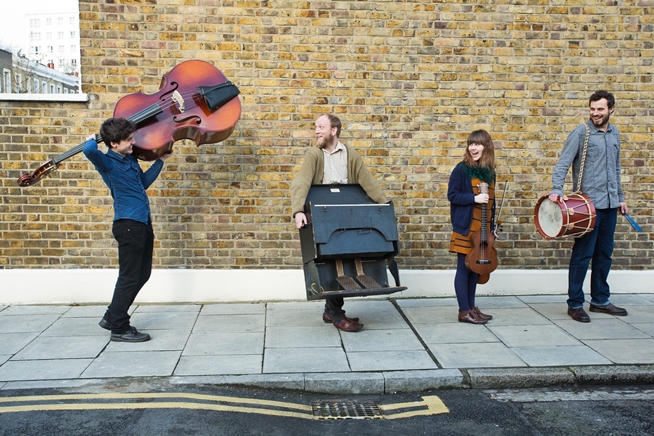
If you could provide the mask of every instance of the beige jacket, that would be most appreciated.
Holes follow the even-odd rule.
[[[293,217],[298,212],[303,212],[306,199],[309,190],[312,184],[322,184],[322,180],[324,175],[324,155],[322,149],[316,146],[312,146],[306,152],[302,166],[293,181],[290,188]],[[372,175],[365,165],[362,158],[352,147],[345,145],[348,155],[348,183],[359,184],[365,191],[372,200],[379,204],[387,203],[387,200],[378,182]]]

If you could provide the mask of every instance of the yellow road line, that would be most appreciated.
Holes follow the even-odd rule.
[[[101,410],[132,409],[189,409],[244,413],[255,413],[265,415],[309,419],[320,419],[325,417],[314,416],[312,407],[304,404],[257,399],[186,393],[106,393],[102,394],[73,394],[30,396],[10,397],[0,397],[0,403],[23,403],[102,400],[141,400],[146,399],[163,400],[178,399],[254,405],[263,407],[251,407],[195,402],[171,401],[156,401],[145,403],[128,401],[119,403],[104,403],[98,402],[88,403],[28,404],[22,405],[0,406],[0,413],[9,413],[39,411]],[[424,396],[422,401],[390,404],[378,406],[381,411],[391,411],[403,409],[421,409],[389,414],[383,414],[382,419],[397,419],[448,413],[450,412],[438,396]],[[282,410],[268,409],[264,407],[273,407],[292,410]]]

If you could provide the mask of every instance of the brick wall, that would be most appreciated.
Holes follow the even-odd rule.
[[[654,167],[654,87],[653,83],[654,1],[518,1],[500,0],[487,5],[464,1],[334,1],[124,0],[117,2],[80,0],[83,91],[91,97],[89,103],[0,102],[1,223],[0,268],[100,268],[116,266],[116,249],[111,232],[112,202],[102,181],[82,155],[74,156],[38,186],[18,188],[16,177],[80,143],[109,116],[120,97],[139,91],[156,93],[162,76],[184,60],[201,59],[213,63],[241,89],[242,115],[232,136],[222,143],[197,147],[190,141],[178,142],[159,179],[150,190],[156,237],[155,268],[297,268],[301,265],[297,232],[290,220],[289,186],[313,137],[312,122],[320,112],[336,112],[345,123],[341,139],[358,149],[395,204],[401,240],[400,267],[415,269],[452,269],[454,256],[447,252],[450,228],[446,192],[449,173],[462,156],[466,136],[477,127],[489,130],[496,142],[500,182],[511,181],[504,210],[504,240],[496,243],[502,268],[566,268],[571,241],[546,241],[535,232],[533,210],[540,193],[550,190],[550,175],[569,130],[587,118],[587,98],[596,89],[609,89],[618,99],[612,120],[622,133],[623,186],[632,215],[645,230],[636,234],[619,218],[614,265],[619,269],[647,269],[652,263]]]

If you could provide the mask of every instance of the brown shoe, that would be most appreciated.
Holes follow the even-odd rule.
[[[592,312],[597,312],[604,313],[617,316],[625,316],[629,313],[623,308],[615,306],[610,303],[603,306],[592,305],[591,303],[589,310]]]
[[[482,313],[477,306],[476,306],[471,309],[473,311],[474,311],[477,317],[484,319],[488,321],[493,319],[493,316],[491,315]]]
[[[475,314],[473,310],[463,311],[459,310],[458,319],[459,322],[465,322],[475,324],[486,324],[487,320],[479,317]]]
[[[325,323],[333,323],[333,322],[329,315],[325,313],[323,313],[322,318]],[[344,318],[354,322],[358,322],[359,321],[359,317],[351,318],[346,317]]]
[[[347,318],[345,318],[339,322],[333,322],[334,326],[339,329],[348,332],[357,332],[361,330],[365,325],[357,322]]]
[[[579,308],[575,309],[568,308],[567,314],[571,317],[575,321],[587,323],[591,321],[590,318],[583,308]]]

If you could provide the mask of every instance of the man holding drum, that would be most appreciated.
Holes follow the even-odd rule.
[[[589,264],[592,258],[590,311],[622,316],[628,315],[626,310],[615,306],[609,302],[610,290],[607,280],[612,263],[612,256],[618,208],[623,214],[628,212],[621,185],[620,172],[620,136],[616,127],[608,122],[613,111],[615,100],[613,95],[606,91],[597,91],[589,97],[590,119],[586,123],[575,128],[568,137],[552,176],[553,188],[548,197],[551,201],[560,201],[563,197],[563,186],[568,169],[572,166],[574,186],[573,191],[581,191],[593,201],[597,215],[594,229],[585,235],[575,239],[569,265],[568,290],[568,315],[578,322],[590,322],[590,318],[583,308],[584,299],[583,284]],[[587,150],[582,177],[581,186],[576,186],[581,164],[587,128],[589,131]]]

